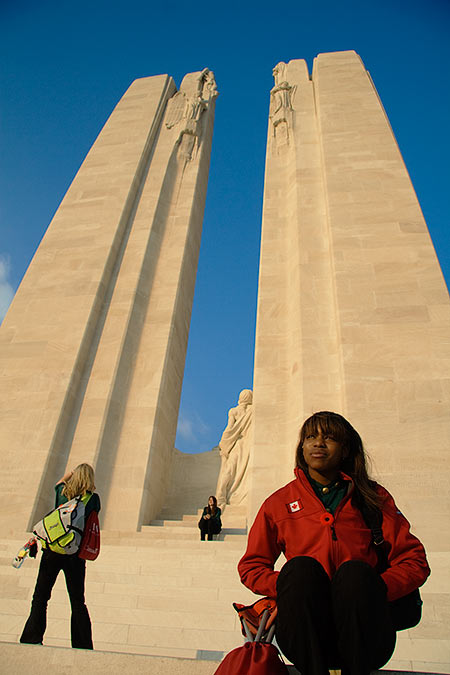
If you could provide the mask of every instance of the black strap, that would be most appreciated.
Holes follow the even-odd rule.
[[[373,506],[369,507],[363,497],[359,492],[355,492],[355,501],[362,514],[364,521],[371,531],[372,537],[372,541],[375,547],[378,558],[378,566],[380,572],[385,571],[389,566],[387,553],[382,528],[383,515],[380,508]]]
[[[370,528],[372,535],[372,539],[378,559],[377,571],[380,575],[389,567],[388,552],[387,544],[384,541],[382,530],[383,512],[377,507],[369,507],[362,496],[355,491],[356,503],[361,512],[366,525]],[[411,592],[389,603],[390,612],[393,626],[396,631],[403,630],[416,626],[420,621],[422,613],[422,602],[419,590],[417,587]]]

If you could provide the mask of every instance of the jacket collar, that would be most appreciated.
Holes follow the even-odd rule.
[[[310,484],[304,470],[299,467],[294,468],[294,473],[297,479],[305,486],[309,486]],[[352,478],[343,472],[339,471],[339,478],[346,481],[351,483],[353,486],[353,482]]]

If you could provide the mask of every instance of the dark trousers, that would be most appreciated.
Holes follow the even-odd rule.
[[[394,651],[396,636],[389,614],[386,586],[377,572],[366,563],[359,561],[348,561],[339,568],[331,580],[323,568],[315,559],[308,557],[297,557],[288,561],[281,570],[277,582],[277,609],[276,640],[281,650],[292,662],[302,675],[328,675],[329,669],[340,669],[347,675],[366,675],[384,665],[389,659]]]
[[[47,605],[59,572],[63,569],[71,606],[71,639],[72,647],[76,648],[93,649],[90,617],[85,602],[84,592],[85,576],[85,561],[76,555],[63,555],[44,549],[42,553],[42,557],[33,597],[31,611],[24,628],[20,639],[21,643],[41,644],[46,628]]]
[[[220,526],[217,522],[212,519],[205,519],[202,517],[199,523],[199,527],[201,532],[201,540],[205,540],[205,535],[207,535],[207,538],[210,542],[212,539],[214,534],[219,534],[221,530]]]

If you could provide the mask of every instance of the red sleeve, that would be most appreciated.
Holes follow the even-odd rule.
[[[388,559],[390,567],[381,575],[388,589],[388,600],[392,601],[407,594],[422,585],[430,574],[430,570],[423,545],[410,531],[410,524],[398,509],[391,495],[383,490],[385,501],[383,505],[383,536],[389,547]]]
[[[246,552],[238,564],[238,570],[242,583],[255,593],[265,596],[276,597],[276,582],[279,573],[274,571],[274,565],[281,552],[281,548],[278,544],[276,527],[266,509],[266,501],[258,513],[249,533]]]

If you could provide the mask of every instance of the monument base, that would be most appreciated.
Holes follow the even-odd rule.
[[[159,520],[139,533],[103,531],[101,556],[95,561],[87,563],[86,584],[86,601],[92,621],[95,652],[70,649],[70,605],[63,574],[59,575],[49,603],[47,628],[43,646],[17,644],[29,611],[40,559],[27,559],[19,570],[12,567],[12,559],[27,538],[26,532],[0,542],[0,657],[2,664],[14,663],[14,669],[3,665],[3,672],[20,672],[22,663],[28,666],[33,663],[33,675],[49,675],[55,663],[63,663],[65,674],[77,671],[91,658],[89,672],[114,674],[123,672],[125,660],[127,673],[143,672],[140,658],[145,660],[145,672],[154,673],[212,674],[225,653],[243,644],[238,618],[232,607],[233,601],[250,604],[257,598],[240,583],[236,567],[247,543],[245,514],[239,507],[227,507],[223,521],[224,527],[218,541],[200,542],[197,524],[200,513],[187,515],[177,520]],[[429,614],[430,603],[424,590],[424,619],[415,630],[399,632],[394,656],[386,666],[386,671],[407,672],[450,673],[450,656],[447,640],[429,638],[434,619]],[[38,661],[34,656],[36,648],[40,650]],[[279,559],[277,569],[285,560]]]

